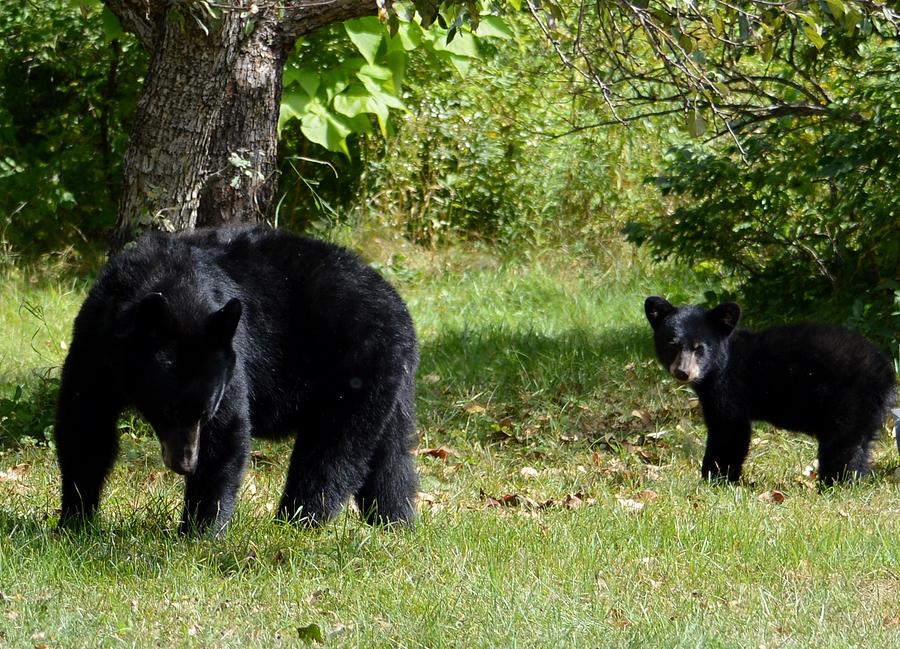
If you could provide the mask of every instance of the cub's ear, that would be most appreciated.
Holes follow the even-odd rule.
[[[233,298],[226,303],[223,307],[209,316],[206,327],[207,333],[210,339],[215,343],[225,345],[230,344],[242,314],[243,307],[239,299]]]
[[[646,317],[654,330],[658,328],[666,318],[677,310],[677,309],[664,298],[656,296],[647,297],[644,304]]]
[[[726,336],[730,335],[739,322],[741,315],[741,309],[739,305],[733,302],[724,302],[707,313],[707,318]]]
[[[154,292],[146,295],[135,305],[122,311],[118,317],[115,327],[115,335],[120,338],[124,338],[136,335],[143,337],[152,337],[165,336],[172,328],[172,318],[167,299],[160,293]]]

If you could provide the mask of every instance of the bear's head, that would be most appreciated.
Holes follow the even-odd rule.
[[[697,306],[675,307],[662,297],[652,296],[645,300],[645,314],[654,332],[654,343],[657,356],[660,362],[676,380],[683,383],[696,384],[703,380],[712,369],[725,367],[728,356],[728,339],[736,327],[741,315],[740,307],[734,302],[725,302],[710,310]]]
[[[127,380],[127,389],[137,408],[151,425],[160,440],[164,462],[168,468],[182,475],[191,474],[196,469],[199,452],[201,427],[216,415],[235,367],[236,357],[232,344],[242,312],[242,303],[237,299],[232,299],[219,309],[204,309],[196,304],[174,304],[162,294],[154,292],[147,295],[126,310],[120,319],[117,335],[122,344],[120,348],[127,358],[131,373]]]

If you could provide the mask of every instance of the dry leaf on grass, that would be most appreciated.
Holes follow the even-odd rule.
[[[442,446],[434,448],[417,449],[415,455],[431,457],[443,460],[447,459],[449,457],[459,457],[461,452],[446,446]]]
[[[646,410],[640,409],[636,409],[631,412],[632,416],[640,419],[646,425],[650,425],[651,419],[650,414]]]
[[[512,508],[519,507],[533,510],[554,508],[559,507],[569,509],[574,509],[583,505],[592,505],[596,503],[595,499],[580,492],[570,493],[561,498],[550,498],[544,501],[540,502],[530,497],[516,493],[506,494],[498,497],[494,497],[481,490],[480,497],[488,507],[497,507]]]
[[[900,627],[900,615],[896,616],[890,617],[884,617],[883,622],[884,626],[893,627]]]
[[[635,513],[639,513],[644,509],[645,505],[643,502],[639,502],[633,499],[629,498],[617,497],[616,499],[620,506],[621,506],[626,510]]]
[[[417,501],[424,504],[432,505],[436,502],[436,498],[433,494],[426,492],[421,491],[417,493]]]
[[[485,412],[485,407],[479,404],[470,404],[463,409],[469,414],[480,414]]]
[[[648,503],[652,502],[657,499],[658,495],[655,491],[649,489],[645,489],[638,493],[633,496],[633,499],[639,502]]]
[[[780,504],[785,501],[785,495],[781,491],[775,490],[771,490],[762,493],[758,495],[758,501],[765,503],[773,503]]]
[[[480,489],[480,498],[485,501],[488,507],[524,507],[532,509],[536,509],[540,506],[535,500],[527,496],[515,493],[504,494],[498,497],[493,497]]]
[[[325,642],[325,636],[321,627],[317,624],[313,623],[305,626],[299,627],[297,629],[298,636],[300,640],[307,644],[320,644]]]
[[[0,471],[0,482],[15,482],[20,480],[28,474],[30,470],[30,464],[26,463],[20,463],[13,466],[6,471]]]
[[[629,511],[635,513],[639,513],[644,509],[646,505],[657,499],[658,495],[655,491],[649,489],[645,489],[629,498],[617,496],[616,499],[620,506]]]
[[[529,466],[525,466],[518,472],[523,478],[530,479],[538,477],[539,473],[537,469]]]

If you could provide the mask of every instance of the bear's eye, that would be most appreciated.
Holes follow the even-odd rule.
[[[701,343],[695,343],[692,348],[695,354],[700,355],[702,355],[705,351],[705,346]]]

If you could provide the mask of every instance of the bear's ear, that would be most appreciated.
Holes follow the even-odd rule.
[[[170,331],[172,324],[172,318],[167,299],[160,293],[154,292],[146,295],[133,307],[127,310],[120,316],[116,333],[120,337],[128,337],[135,334],[144,337],[156,337],[165,335]]]
[[[215,343],[223,345],[230,344],[242,314],[243,307],[239,299],[233,298],[220,309],[209,316],[206,327],[209,338]]]
[[[741,309],[739,305],[733,302],[724,302],[707,313],[707,317],[714,325],[720,331],[726,336],[730,335],[739,322],[741,314]]]
[[[658,328],[667,317],[677,310],[674,306],[665,299],[657,296],[646,297],[644,305],[646,317],[654,330]]]

